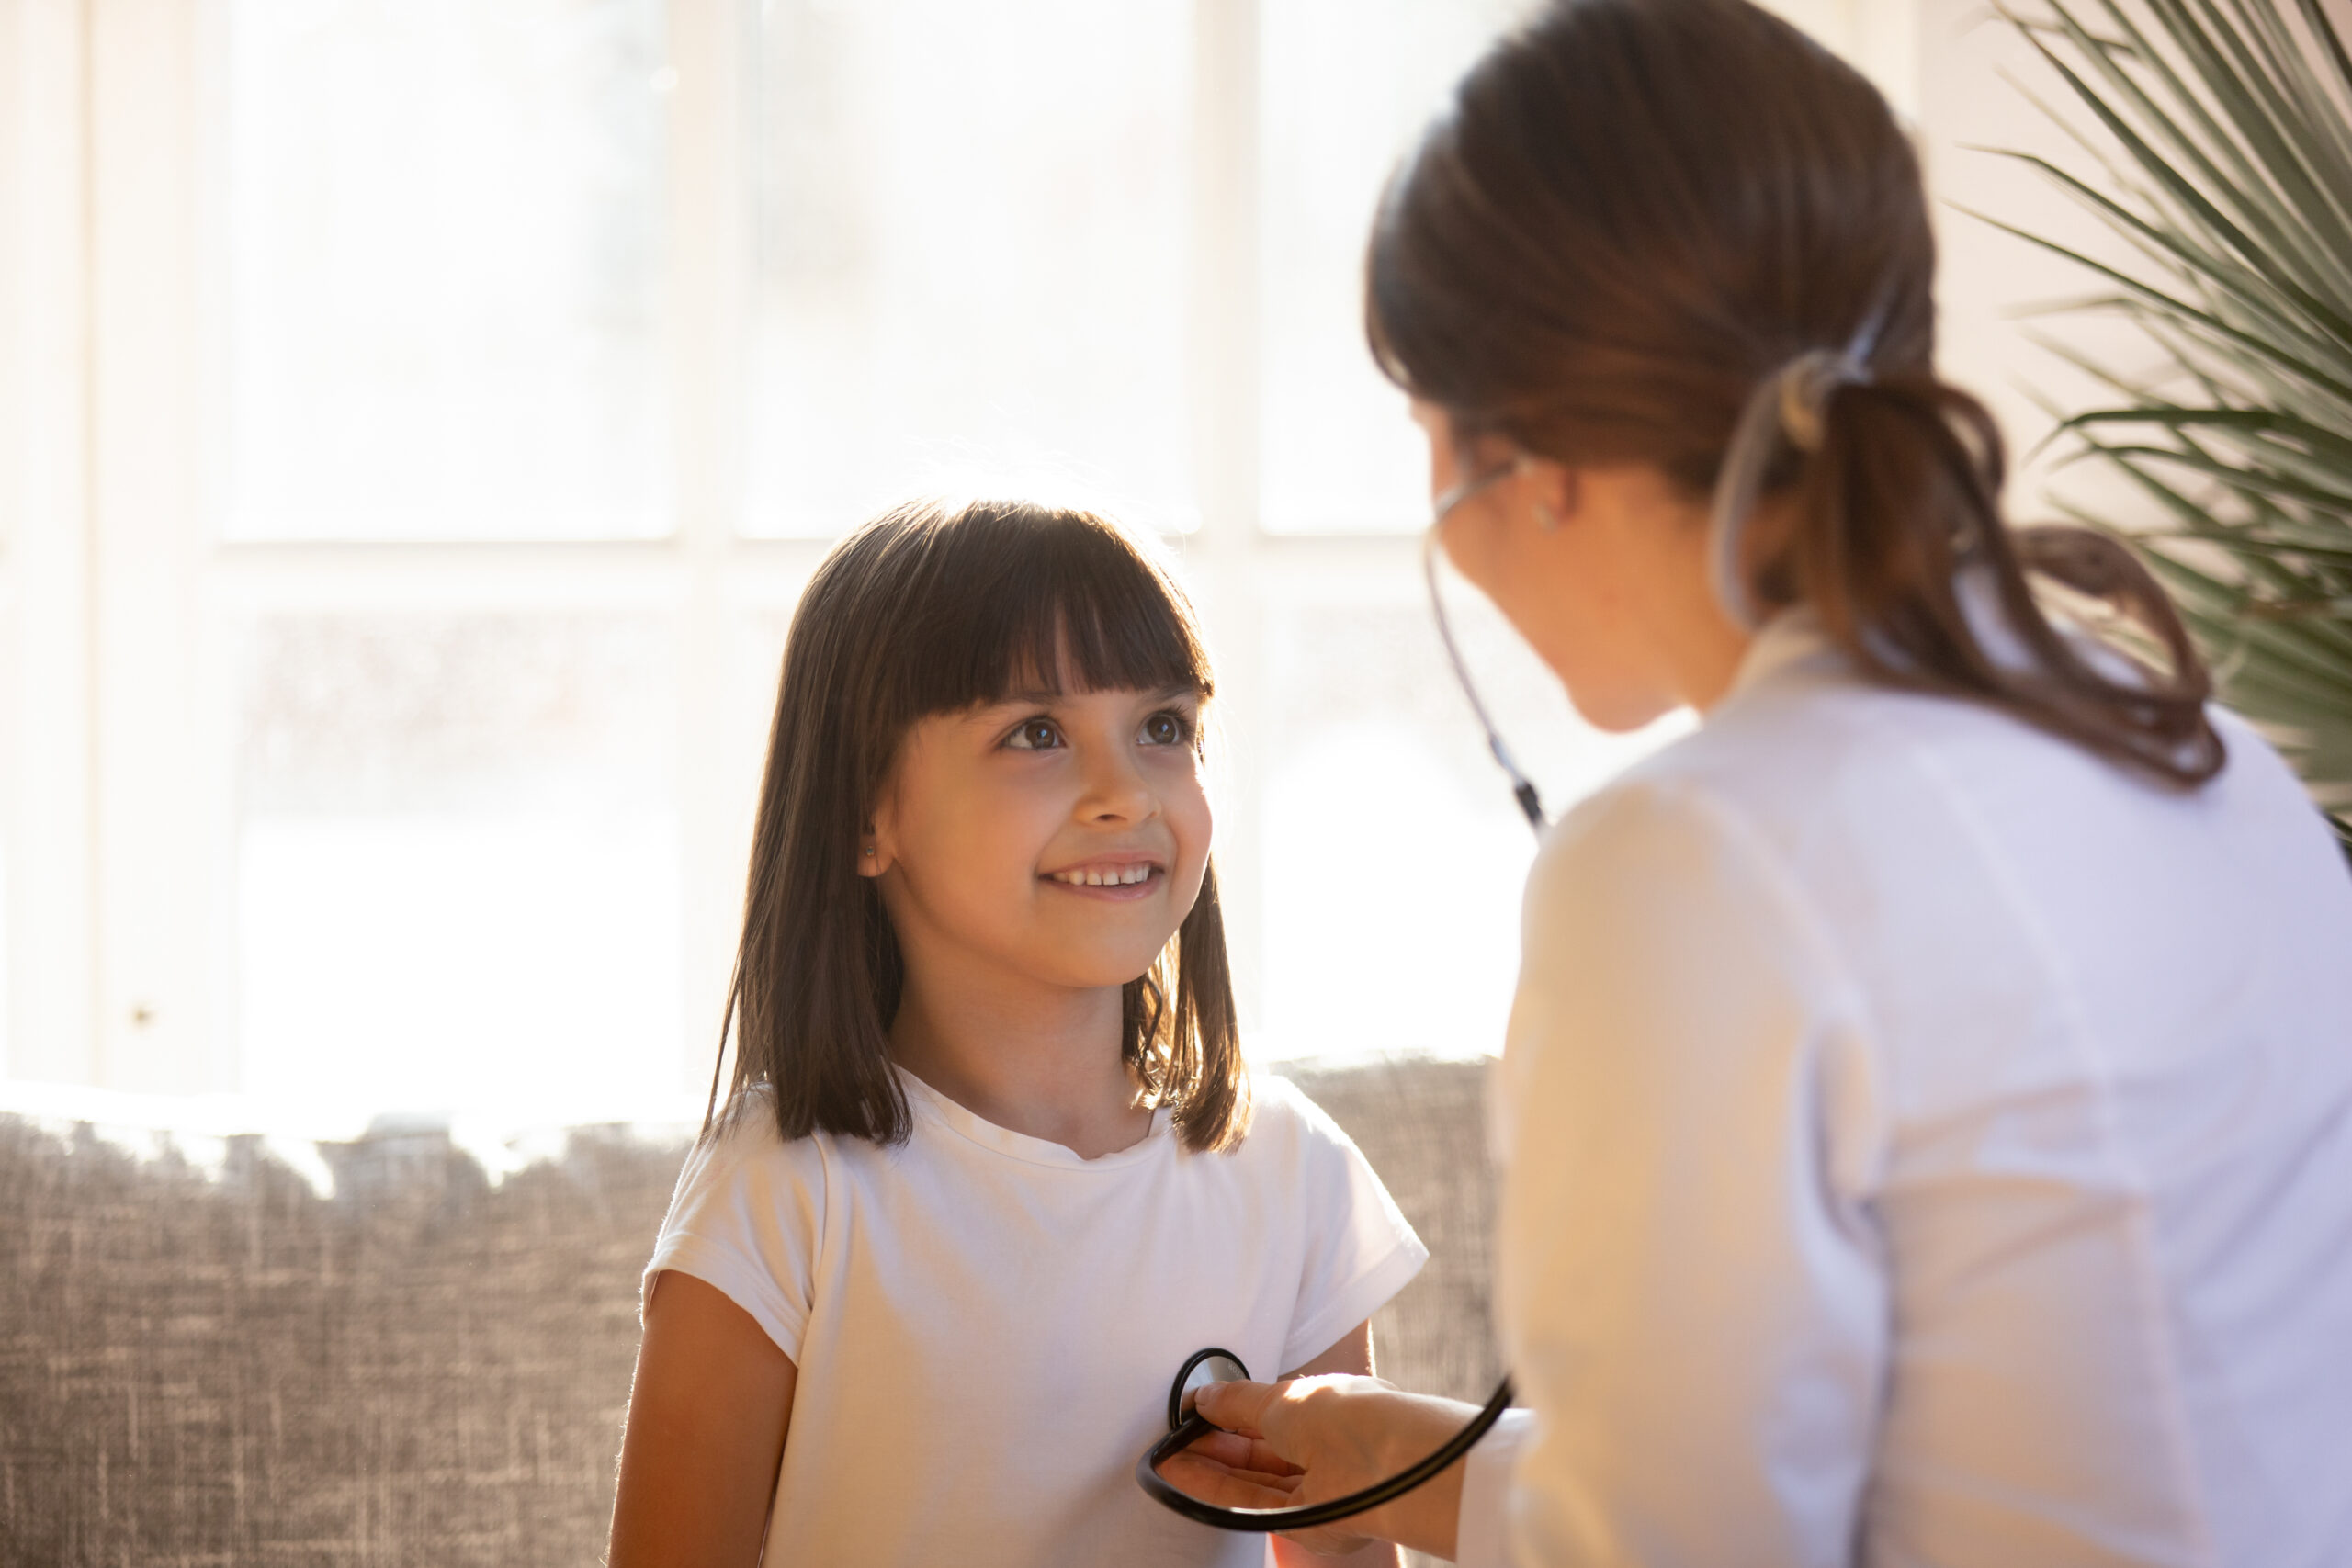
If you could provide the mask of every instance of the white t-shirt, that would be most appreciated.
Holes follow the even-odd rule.
[[[1165,1432],[1169,1385],[1186,1356],[1208,1345],[1235,1350],[1256,1376],[1272,1377],[1312,1360],[1385,1303],[1425,1262],[1427,1252],[1346,1134],[1287,1082],[1257,1077],[1252,1130],[1229,1155],[1184,1152],[1162,1111],[1138,1144],[1096,1159],[995,1126],[901,1072],[914,1116],[910,1141],[896,1149],[823,1133],[785,1144],[763,1103],[688,1158],[645,1277],[673,1269],[707,1281],[746,1310],[798,1367],[796,1394],[763,1562],[773,1564],[1262,1565],[1266,1538],[1227,1534],[1178,1518],[1145,1495],[1132,1479],[1136,1459]]]
[[[1769,626],[1706,726],[1578,808],[1551,833],[1528,885],[1521,977],[1494,1104],[1507,1169],[1498,1230],[1497,1301],[1518,1383],[1537,1414],[1505,1424],[1467,1467],[1459,1562],[1480,1568],[2211,1565],[2336,1568],[2352,1562],[2352,880],[2311,802],[2267,745],[2226,714],[2227,770],[2197,792],[2159,787],[1979,704],[1891,692],[1858,676],[1805,616]]]

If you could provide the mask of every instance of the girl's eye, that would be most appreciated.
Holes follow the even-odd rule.
[[[1187,715],[1172,710],[1164,710],[1148,716],[1143,724],[1140,739],[1143,744],[1158,746],[1182,746],[1189,744],[1193,732],[1193,722]]]
[[[1060,731],[1051,720],[1040,717],[1027,720],[1016,728],[1007,738],[1004,744],[1012,749],[1043,750],[1056,748],[1061,744]]]

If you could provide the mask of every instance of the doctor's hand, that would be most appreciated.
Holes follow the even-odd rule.
[[[1477,1414],[1477,1406],[1405,1393],[1378,1378],[1340,1375],[1294,1379],[1272,1384],[1242,1381],[1212,1385],[1199,1393],[1195,1407],[1224,1431],[1208,1435],[1162,1465],[1160,1473],[1178,1488],[1216,1505],[1236,1507],[1293,1506],[1326,1501],[1369,1486],[1412,1465],[1434,1450]],[[1459,1460],[1423,1486],[1365,1514],[1290,1537],[1317,1554],[1342,1555],[1371,1540],[1391,1541],[1446,1558],[1453,1556],[1463,1466]]]

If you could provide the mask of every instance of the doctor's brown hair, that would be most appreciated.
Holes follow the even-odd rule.
[[[864,829],[910,726],[927,716],[968,710],[1029,686],[1214,692],[1210,666],[1189,601],[1170,576],[1118,527],[1091,513],[988,501],[954,508],[929,502],[897,507],[851,533],[825,557],[802,596],[789,627],[755,828],[744,915],[704,1136],[767,1099],[786,1140],[821,1130],[894,1145],[910,1134],[911,1116],[886,1046],[905,976],[899,945],[875,883],[857,871]],[[1213,863],[1174,938],[1149,970],[1125,986],[1121,1055],[1149,1103],[1168,1106],[1183,1146],[1195,1151],[1231,1147],[1247,1131],[1250,1103]],[[731,1041],[734,1068],[723,1108],[718,1094]]]
[[[1997,505],[2005,462],[1997,427],[1981,402],[1934,375],[1933,239],[1916,153],[1874,87],[1794,28],[1740,0],[1555,0],[1484,57],[1390,184],[1368,249],[1366,322],[1375,358],[1401,388],[1446,412],[1464,440],[1491,434],[1566,465],[1651,464],[1696,499],[1710,494],[1749,393],[1799,354],[1868,341],[1869,380],[1832,389],[1815,451],[1781,445],[1764,493],[1794,494],[1795,528],[1759,563],[1751,590],[1766,607],[1804,603],[1859,668],[1883,682],[1980,699],[2154,778],[2188,787],[2218,774],[2226,754],[2204,711],[2211,679],[2160,585],[2120,542],[2085,528],[2007,528]],[[2165,651],[2169,671],[2113,665],[2052,625],[2029,582],[2030,573],[2107,605]],[[1957,577],[1979,567],[2016,653],[1999,659],[1964,613]]]

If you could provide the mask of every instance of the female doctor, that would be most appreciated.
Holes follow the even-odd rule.
[[[2238,1564],[2301,1568],[2352,1562],[2352,882],[2321,819],[2267,744],[2222,711],[2164,594],[2122,549],[2096,535],[2004,527],[1997,432],[1978,402],[1934,377],[1933,245],[1915,153],[1872,87],[1795,30],[1740,0],[1555,0],[1478,64],[1390,187],[1369,249],[1369,334],[1429,434],[1442,546],[1604,729],[1628,729],[1687,704],[1702,728],[1578,807],[1548,834],[1525,894],[1521,974],[1492,1105],[1505,1175],[1496,1247],[1499,1326],[1528,1408],[1420,1492],[1306,1539],[1328,1551],[1371,1534],[1467,1565]],[[1258,1507],[1337,1496],[1405,1467],[1461,1426],[1470,1408],[1346,1377],[1212,1389],[1200,1407],[1225,1428],[1164,1473],[1213,1502]]]

